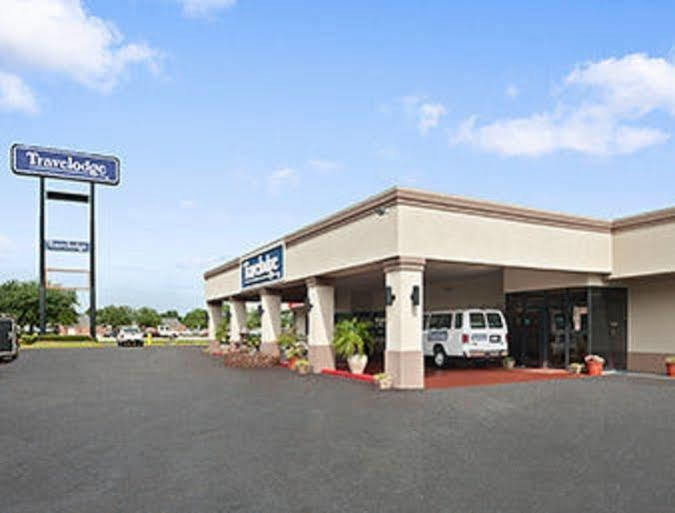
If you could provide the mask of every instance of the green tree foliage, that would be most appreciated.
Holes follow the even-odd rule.
[[[160,314],[161,317],[164,318],[180,319],[181,317],[177,310],[170,309]]]
[[[113,329],[117,329],[122,326],[133,324],[135,316],[134,310],[128,306],[119,306],[109,305],[97,312],[97,322],[106,325],[110,325]]]
[[[39,323],[39,284],[34,281],[22,281],[11,280],[0,285],[0,312],[12,315],[20,326],[28,326],[31,334]],[[53,325],[59,324],[64,325],[74,324],[78,318],[78,313],[76,309],[78,302],[77,297],[74,291],[48,289],[46,295],[46,319],[48,324]]]
[[[281,312],[281,325],[283,329],[292,329],[293,327],[293,314],[290,310],[286,310]]]
[[[206,310],[200,308],[196,308],[187,313],[184,317],[182,323],[188,328],[193,330],[196,329],[205,329],[208,324],[208,314]]]
[[[143,328],[150,327],[156,327],[161,324],[161,318],[158,312],[154,309],[147,307],[141,307],[136,311],[135,320],[138,325]]]
[[[248,330],[260,329],[261,325],[261,317],[260,313],[258,309],[254,309],[247,312],[247,320],[246,322]]]

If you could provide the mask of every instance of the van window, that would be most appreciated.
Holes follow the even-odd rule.
[[[457,330],[458,329],[462,328],[463,322],[463,312],[459,312],[455,313],[455,322],[454,326]]]
[[[503,327],[503,324],[501,315],[493,312],[494,313],[487,313],[486,315],[489,329],[490,328],[495,329],[499,329]]]
[[[451,326],[451,314],[435,314],[431,316],[429,328],[432,329],[449,329]]]
[[[470,327],[473,329],[483,329],[486,327],[485,316],[481,313],[470,313]]]

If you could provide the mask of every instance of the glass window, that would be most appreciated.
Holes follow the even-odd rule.
[[[481,313],[473,312],[475,313],[470,313],[470,327],[473,329],[484,329],[486,326],[485,316]]]
[[[451,314],[435,314],[431,316],[430,325],[430,329],[447,329],[451,327]]]
[[[457,329],[461,329],[463,325],[463,312],[459,312],[455,313],[455,322],[454,327]]]
[[[503,327],[503,323],[501,315],[493,312],[494,313],[487,313],[486,315],[489,328],[498,329],[504,328]]]

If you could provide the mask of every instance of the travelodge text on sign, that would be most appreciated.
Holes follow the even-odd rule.
[[[242,288],[246,288],[271,282],[281,280],[284,274],[284,248],[282,243],[263,251],[255,255],[242,259],[240,263],[241,275],[241,284]]]

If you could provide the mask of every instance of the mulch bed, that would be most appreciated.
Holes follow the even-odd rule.
[[[244,368],[270,368],[279,365],[279,358],[257,351],[252,353],[247,350],[237,350],[235,351],[229,351],[224,353],[223,358],[225,366],[229,367]]]

